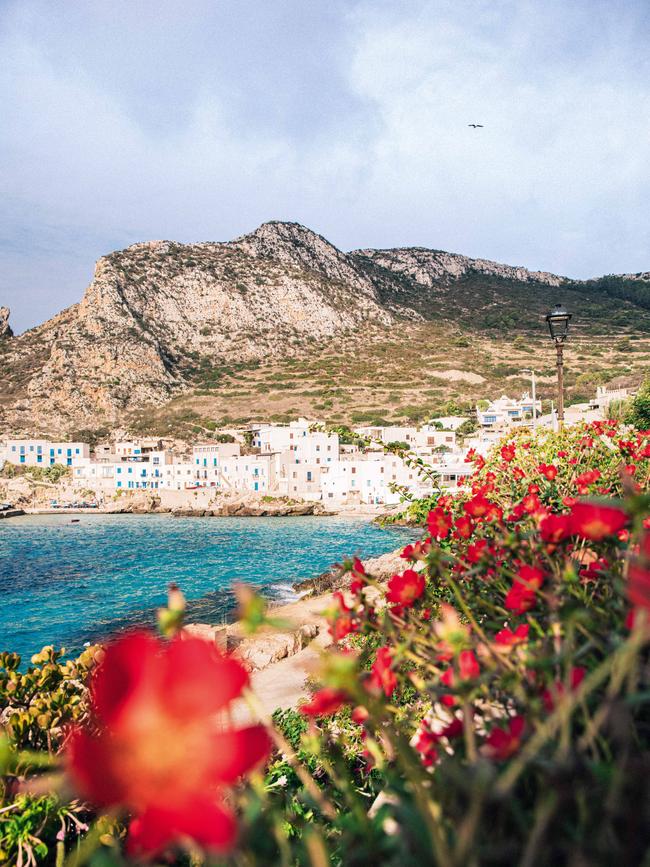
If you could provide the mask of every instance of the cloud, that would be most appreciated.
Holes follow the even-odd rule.
[[[309,5],[297,0],[191,0],[187,3],[119,0],[54,6],[44,0],[6,2],[0,15],[0,97],[4,117],[0,129],[0,302],[11,305],[18,328],[34,324],[79,298],[98,255],[139,240],[164,237],[185,240],[228,239],[271,218],[296,219],[316,229],[343,248],[413,244],[449,249],[577,276],[648,269],[649,109],[648,13],[644,3],[540,0],[525,2],[345,0]],[[482,131],[467,128],[472,120],[486,124]]]

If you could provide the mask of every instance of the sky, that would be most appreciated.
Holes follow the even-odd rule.
[[[14,331],[30,328],[82,297],[99,256],[142,240],[171,239],[183,242],[232,239],[273,218],[304,223],[344,250],[366,247],[427,246],[581,278],[650,269],[650,3],[643,0],[219,0],[0,0],[0,304],[11,307]]]

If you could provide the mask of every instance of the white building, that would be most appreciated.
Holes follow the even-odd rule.
[[[530,424],[533,414],[533,402],[529,393],[524,393],[519,400],[512,399],[504,395],[495,401],[491,402],[487,408],[482,410],[477,407],[476,413],[479,425],[485,429],[493,429]],[[541,415],[541,400],[537,399],[535,405],[537,415]]]
[[[80,442],[54,442],[40,439],[28,440],[8,440],[5,445],[3,455],[6,462],[18,465],[48,467],[56,465],[72,466],[81,461],[90,458],[90,449],[88,444]]]
[[[443,447],[453,451],[456,447],[456,436],[454,431],[447,429],[440,429],[436,426],[428,424],[419,428],[406,426],[366,426],[354,428],[355,433],[381,444],[386,445],[393,443],[404,443],[410,450],[423,449],[433,450]]]

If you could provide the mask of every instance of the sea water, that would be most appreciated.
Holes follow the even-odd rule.
[[[292,584],[317,575],[348,556],[373,557],[402,545],[412,534],[402,529],[380,527],[366,520],[341,517],[239,518],[173,518],[167,515],[89,515],[25,516],[0,522],[0,650],[12,650],[27,658],[46,644],[65,647],[69,654],[77,653],[87,641],[101,640],[130,627],[155,624],[155,609],[165,603],[167,584],[177,582],[188,599],[188,621],[218,623],[232,616],[236,606],[232,586],[236,581],[253,585],[274,602],[296,599]]]

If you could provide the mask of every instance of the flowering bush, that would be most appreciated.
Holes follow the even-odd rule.
[[[237,664],[195,639],[183,639],[177,610],[160,619],[172,637],[133,636],[109,648],[90,680],[91,692],[71,719],[64,752],[68,786],[99,818],[80,846],[76,863],[123,864],[127,854],[166,857],[165,863],[183,863],[182,850],[211,864],[341,864],[460,865],[647,864],[650,857],[647,829],[650,818],[650,496],[650,433],[626,434],[613,423],[601,423],[556,434],[514,435],[486,459],[470,454],[476,468],[460,496],[437,496],[422,515],[423,538],[403,549],[404,568],[382,586],[357,559],[350,563],[350,588],[335,595],[328,616],[333,645],[325,655],[312,698],[296,711],[276,713],[273,724],[238,726],[229,721],[229,703],[245,689],[246,675]],[[26,755],[18,728],[9,729],[4,768],[25,792],[38,768],[33,754]],[[59,743],[44,744],[36,713],[33,745],[48,746],[55,762]],[[262,608],[249,600],[246,607],[256,625],[265,621]],[[267,754],[269,737],[276,746],[260,773],[253,769]]]

